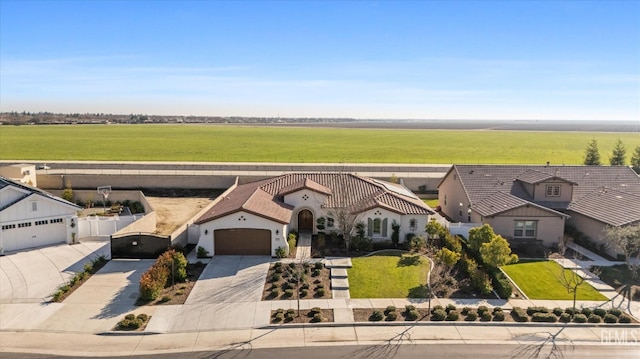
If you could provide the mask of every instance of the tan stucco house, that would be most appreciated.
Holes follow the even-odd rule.
[[[337,210],[344,209],[367,225],[368,237],[375,241],[390,240],[392,233],[391,225],[394,221],[400,225],[400,240],[404,239],[408,233],[424,234],[425,227],[434,212],[409,190],[402,185],[351,174],[335,173],[292,173],[233,187],[220,196],[212,207],[194,223],[200,227],[199,245],[214,255],[268,255],[275,256],[277,248],[287,246],[287,235],[289,231],[317,233],[317,219],[323,216],[326,220],[326,232],[338,231],[337,219],[333,217]]]
[[[528,166],[506,165],[453,165],[439,185],[439,204],[444,214],[455,222],[472,223],[489,223],[495,231],[511,241],[539,240],[546,246],[555,246],[563,239],[565,222],[571,224],[597,244],[602,243],[602,230],[607,226],[621,226],[640,222],[640,177],[628,167],[622,166]],[[617,250],[608,247],[609,254],[614,255]]]

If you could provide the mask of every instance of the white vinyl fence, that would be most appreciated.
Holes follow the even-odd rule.
[[[137,215],[105,217],[95,216],[82,217],[78,218],[78,235],[79,239],[91,237],[108,237],[144,216],[144,214],[135,214]]]

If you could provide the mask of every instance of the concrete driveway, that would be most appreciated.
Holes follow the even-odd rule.
[[[0,303],[39,303],[48,301],[55,290],[70,279],[77,272],[83,270],[84,264],[89,262],[100,254],[109,257],[109,242],[95,242],[83,242],[73,245],[60,245],[11,253],[0,257]]]
[[[158,306],[146,330],[152,332],[187,331],[194,331],[247,328],[262,326],[269,324],[268,312],[261,305],[261,297],[269,266],[272,261],[272,257],[264,256],[214,256],[203,272],[184,305]]]

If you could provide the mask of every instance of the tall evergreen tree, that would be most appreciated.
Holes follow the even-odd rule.
[[[626,161],[625,160],[626,150],[621,140],[619,139],[618,139],[615,147],[613,150],[612,156],[610,158],[610,165],[615,166],[624,166]]]
[[[597,142],[594,138],[589,145],[587,147],[585,153],[585,157],[584,164],[587,165],[601,165],[599,152],[598,149]]]
[[[634,171],[638,174],[640,174],[640,146],[637,146],[631,158],[631,165]]]

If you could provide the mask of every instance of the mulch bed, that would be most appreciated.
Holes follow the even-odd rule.
[[[187,280],[183,283],[175,283],[175,285],[163,289],[163,290],[156,300],[148,302],[141,302],[139,298],[135,305],[176,305],[185,303],[191,291],[195,285],[202,272],[203,272],[207,264],[201,263],[190,264],[187,265]]]
[[[332,299],[330,276],[330,270],[323,266],[319,271],[319,275],[314,276],[315,264],[309,263],[305,264],[295,263],[296,268],[290,268],[289,264],[283,263],[279,265],[274,263],[270,265],[263,290],[262,300],[277,300],[298,299],[298,292],[296,289],[297,284],[293,277],[295,273],[300,273],[304,272],[299,285],[302,293],[304,286],[308,286],[306,296],[300,296],[300,299]],[[291,296],[287,296],[285,289],[290,286],[292,290]],[[324,295],[319,295],[317,289],[321,287],[324,289]],[[272,288],[276,286],[278,295],[274,295]],[[274,274],[278,274],[280,278],[275,281]],[[278,265],[282,269],[277,269]]]
[[[294,311],[296,312],[293,316],[286,318],[282,321],[276,320],[277,311],[271,311],[270,320],[271,324],[298,324],[313,323],[313,315],[310,316],[311,310],[300,310],[300,316],[297,315],[297,310]],[[334,320],[333,309],[321,309],[322,322],[333,322]]]

